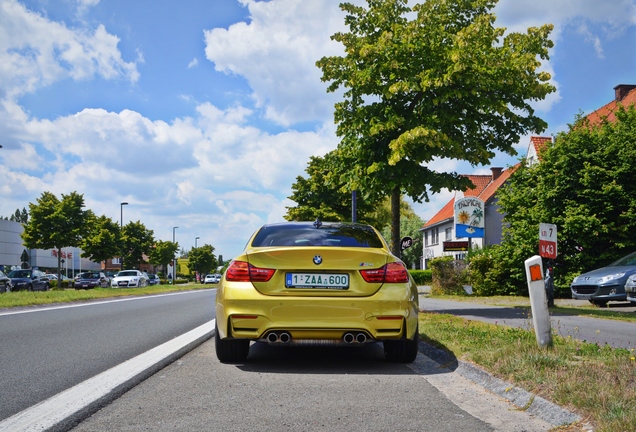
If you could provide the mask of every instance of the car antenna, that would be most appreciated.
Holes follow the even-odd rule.
[[[313,224],[314,227],[318,229],[322,226],[322,222],[318,219],[320,218],[316,218],[316,219]]]

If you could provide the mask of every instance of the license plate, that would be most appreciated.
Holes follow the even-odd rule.
[[[286,273],[286,288],[308,288],[331,289],[344,290],[349,288],[349,274],[335,274],[313,273]]]

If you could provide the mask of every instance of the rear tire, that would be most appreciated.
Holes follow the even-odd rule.
[[[249,339],[220,339],[218,329],[215,325],[215,346],[217,358],[223,363],[240,363],[245,361],[248,358],[250,341]]]
[[[419,328],[416,326],[416,331],[413,339],[404,338],[397,340],[387,340],[383,341],[385,357],[388,362],[410,363],[414,361],[418,354],[419,336]]]

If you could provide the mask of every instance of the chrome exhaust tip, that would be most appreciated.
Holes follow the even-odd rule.
[[[288,333],[284,332],[279,335],[278,340],[282,343],[287,343],[291,341],[291,335]]]
[[[275,343],[279,341],[279,337],[276,333],[272,332],[273,333],[269,333],[267,337],[267,341],[270,343]]]
[[[355,338],[353,334],[351,333],[346,333],[345,335],[344,333],[343,339],[345,343],[350,344],[354,342]]]
[[[365,334],[363,333],[358,333],[355,338],[357,343],[362,344],[364,344],[367,340],[367,338]]]

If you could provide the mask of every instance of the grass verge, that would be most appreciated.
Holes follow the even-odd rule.
[[[551,348],[538,348],[533,331],[468,320],[450,315],[423,312],[420,316],[420,328],[423,332],[422,340],[462,360],[477,364],[497,377],[578,413],[594,426],[595,431],[623,431],[634,430],[636,423],[636,361],[633,350],[617,349],[553,335],[554,343]],[[565,428],[561,430],[576,430]]]
[[[65,303],[80,301],[86,301],[119,297],[157,294],[180,291],[202,289],[207,289],[216,287],[216,285],[190,284],[178,285],[157,285],[138,288],[97,288],[89,290],[79,290],[71,289],[29,292],[30,291],[18,291],[0,294],[0,308],[7,308],[33,306],[48,304]]]

